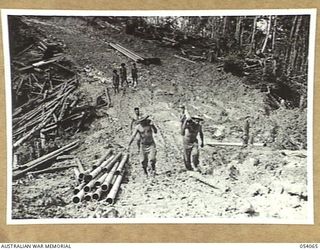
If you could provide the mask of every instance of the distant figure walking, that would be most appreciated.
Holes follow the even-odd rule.
[[[113,81],[112,79],[113,83],[113,87],[114,91],[115,94],[119,93],[119,83],[120,79],[119,81],[119,76],[116,69],[114,70],[113,71]]]
[[[127,80],[127,70],[125,64],[126,63],[122,63],[121,65],[120,72],[120,79],[121,87],[124,87],[124,83],[125,81],[128,87],[129,84]]]
[[[136,65],[137,64],[133,63],[131,71],[132,79],[132,83],[133,87],[136,87],[138,83],[138,68],[137,70]]]
[[[140,160],[145,174],[148,176],[148,169],[149,161],[151,166],[151,171],[150,172],[152,176],[155,176],[156,154],[157,153],[156,146],[153,136],[153,133],[157,133],[157,129],[150,119],[149,118],[148,120],[149,116],[145,116],[136,122],[139,124],[136,126],[129,142],[128,148],[128,152],[130,150],[130,146],[137,135],[138,133],[140,136],[141,143],[140,144]]]
[[[181,133],[183,137],[183,144],[184,154],[183,152],[185,166],[187,170],[193,170],[192,165],[193,163],[194,170],[198,170],[199,160],[199,146],[197,136],[200,135],[201,142],[200,147],[201,145],[201,149],[204,145],[204,138],[201,123],[200,125],[201,118],[197,116],[193,117],[186,116],[186,117],[183,122],[181,130]]]

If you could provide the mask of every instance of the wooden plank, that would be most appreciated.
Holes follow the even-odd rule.
[[[212,146],[210,147],[221,146],[246,146],[241,142],[208,142],[210,143],[205,143],[205,145]],[[264,144],[262,143],[255,143],[253,144],[249,144],[247,145],[260,146],[264,146]]]
[[[57,157],[58,156],[75,148],[79,145],[79,140],[77,140],[61,148],[42,156],[41,157],[36,159],[21,166],[22,168],[26,168],[13,176],[13,179],[17,179],[22,177],[23,176],[28,172],[29,172],[37,167],[42,164]]]
[[[56,62],[55,62],[52,64],[70,73],[74,74],[76,73],[71,70]]]
[[[55,57],[50,59],[51,60],[45,60],[47,61],[43,60],[32,64],[33,67],[37,67],[52,63],[62,58],[61,57],[60,55]]]
[[[48,121],[48,118],[52,115],[55,110],[59,105],[59,103],[58,102],[54,108],[52,108],[52,109],[43,120],[43,121],[28,132],[28,133],[13,144],[13,148],[15,148],[19,146],[26,140],[34,133],[37,131],[38,131],[44,127]]]
[[[174,57],[184,60],[191,63],[198,64],[196,62],[186,58],[182,57],[178,55],[174,55]]]
[[[28,46],[16,55],[15,58],[20,56],[30,49],[31,47],[32,49],[33,44],[32,44]]]
[[[37,174],[49,173],[53,173],[59,171],[65,170],[72,167],[75,167],[75,165],[67,165],[65,166],[53,168],[51,168],[35,171],[29,172],[28,174],[36,175]]]
[[[223,190],[217,186],[215,182],[211,179],[211,180],[207,178],[206,178],[200,174],[201,173],[189,171],[189,176],[211,187],[212,188],[219,190]]]

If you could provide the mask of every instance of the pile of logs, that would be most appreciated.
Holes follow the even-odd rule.
[[[118,51],[129,58],[138,63],[142,63],[147,65],[152,64],[161,64],[161,62],[159,58],[145,58],[130,50],[124,47],[119,44],[109,43],[110,46],[114,49]]]
[[[59,156],[74,149],[79,146],[79,141],[77,140],[63,147],[51,152],[36,159],[25,164],[18,166],[15,163],[13,166],[13,180],[16,180],[26,175],[27,174],[37,174],[47,172],[60,170],[68,168],[72,166],[72,165],[62,167],[58,168],[52,168],[50,169],[51,164],[47,164],[51,161],[54,160]]]
[[[31,162],[57,148],[54,142],[56,137],[60,137],[67,133],[77,133],[96,117],[95,107],[85,104],[81,104],[81,99],[77,91],[78,83],[78,78],[71,63],[65,59],[62,49],[63,45],[60,43],[53,43],[43,39],[36,42],[28,46],[20,52],[13,56],[11,61],[12,79],[12,134],[14,157],[17,165],[23,165],[27,162]]]
[[[12,87],[14,96],[13,101],[13,107],[19,106],[33,99],[33,98],[42,97],[48,88],[53,88],[76,75],[71,63],[66,57],[63,52],[63,44],[50,42],[44,39],[43,40],[39,39],[38,41],[28,46],[11,58],[11,69],[13,77],[12,78]]]
[[[31,136],[37,132],[46,133],[57,128],[57,123],[60,123],[67,119],[65,116],[70,111],[68,110],[76,105],[77,99],[71,100],[73,99],[69,96],[76,88],[75,84],[77,79],[73,79],[65,81],[62,85],[57,88],[47,92],[46,96],[33,99],[14,110],[13,115],[13,136],[14,142],[13,147],[15,148],[19,146]]]
[[[123,154],[120,152],[114,155],[110,148],[91,168],[85,170],[80,160],[78,160],[78,166],[74,168],[77,184],[74,190],[74,195],[72,199],[73,203],[78,203],[82,201],[99,200],[105,199],[107,203],[112,204],[115,202],[115,198],[117,194],[123,178],[125,172],[125,168],[128,162],[128,154]]]

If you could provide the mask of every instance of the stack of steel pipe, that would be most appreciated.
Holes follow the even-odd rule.
[[[145,59],[137,54],[129,50],[118,44],[110,43],[109,44],[110,46],[123,54],[136,62],[143,62]]]
[[[85,170],[81,163],[78,159],[78,167],[75,171],[77,181],[77,185],[74,190],[74,195],[72,199],[73,203],[78,203],[82,201],[99,200],[107,199],[106,200],[108,203],[113,204],[121,184],[123,174],[124,174],[128,161],[128,154],[119,153],[113,154],[113,150],[109,149],[102,156],[99,160],[94,163],[91,168]]]

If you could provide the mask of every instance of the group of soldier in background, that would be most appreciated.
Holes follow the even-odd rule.
[[[124,96],[126,89],[130,84],[127,78],[127,69],[125,63],[121,63],[121,66],[119,70],[119,75],[117,69],[114,69],[113,72],[112,82],[113,84],[114,93],[117,94],[119,93],[119,87],[121,87]],[[135,63],[133,63],[132,66],[131,71],[132,83],[132,87],[137,87],[138,81],[138,70]]]

